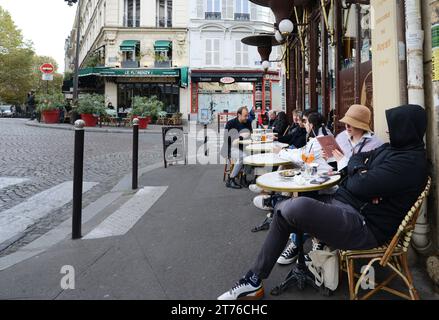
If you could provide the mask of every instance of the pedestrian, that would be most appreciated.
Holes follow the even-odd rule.
[[[34,91],[30,91],[27,96],[27,105],[28,111],[30,114],[31,120],[34,120],[36,115],[35,114],[35,95]]]

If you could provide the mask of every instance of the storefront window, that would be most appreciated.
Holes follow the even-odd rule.
[[[165,83],[118,83],[118,108],[126,109],[131,107],[132,99],[135,96],[142,96],[149,97],[154,95],[158,97],[158,99],[164,103],[165,107],[165,111],[169,113],[175,113],[180,111],[179,100],[179,87],[177,84]]]

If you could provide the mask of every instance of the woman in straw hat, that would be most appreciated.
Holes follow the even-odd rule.
[[[337,170],[340,170],[347,166],[348,161],[353,154],[374,150],[384,143],[374,135],[370,127],[371,113],[368,107],[361,105],[355,104],[350,106],[344,117],[339,121],[345,124],[346,130],[337,135],[336,140],[343,152],[336,150],[333,151],[332,157],[337,161]],[[332,156],[325,154],[327,158]],[[329,158],[327,162],[331,162]]]

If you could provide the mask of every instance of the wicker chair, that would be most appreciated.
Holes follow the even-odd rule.
[[[431,185],[431,178],[429,177],[425,188],[415,203],[411,208],[400,225],[396,233],[389,244],[384,246],[368,250],[356,250],[340,251],[341,266],[343,271],[347,271],[348,275],[349,291],[351,300],[363,300],[367,299],[380,290],[383,290],[403,298],[411,300],[419,300],[419,296],[413,284],[413,279],[408,266],[407,253],[415,226],[422,204],[427,196]],[[365,278],[373,264],[378,261],[382,267],[387,267],[393,272],[386,280],[381,283],[374,283],[374,289],[360,297],[358,293],[360,285]],[[409,295],[394,289],[387,286],[397,275],[403,280],[409,291]],[[354,261],[357,259],[369,259],[367,266],[363,269],[361,275],[354,274]]]

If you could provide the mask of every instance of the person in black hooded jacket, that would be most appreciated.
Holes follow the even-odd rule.
[[[260,299],[263,295],[262,279],[267,278],[286,244],[290,233],[295,232],[304,232],[312,235],[336,249],[353,250],[369,249],[384,244],[392,238],[401,222],[426,185],[428,173],[426,153],[423,139],[426,129],[427,122],[425,110],[417,105],[404,105],[386,111],[390,142],[370,152],[354,154],[346,167],[346,176],[334,196],[321,196],[319,200],[306,197],[299,197],[279,202],[274,209],[275,214],[265,241],[254,264],[244,277],[231,289],[220,296],[219,300],[250,299]]]

